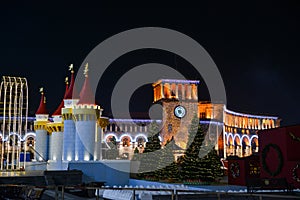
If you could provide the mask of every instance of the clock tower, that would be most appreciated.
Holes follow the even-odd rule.
[[[193,80],[187,80],[165,79],[161,79],[154,83],[153,82],[154,98],[154,103],[160,103],[163,109],[162,120],[162,127],[160,135],[162,139],[162,143],[164,144],[173,137],[177,145],[183,149],[186,149],[186,145],[188,140],[188,131],[193,117],[196,115],[198,116],[198,99],[197,86],[199,83],[199,81]]]

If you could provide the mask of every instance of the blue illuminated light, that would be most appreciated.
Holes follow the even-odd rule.
[[[266,119],[270,119],[277,120],[278,118],[279,117],[269,116],[255,115],[240,113],[228,110],[225,106],[224,112],[226,112],[226,113],[238,116],[253,118]]]
[[[161,120],[142,119],[109,119],[110,124],[111,123],[118,122],[116,123],[120,122],[123,123],[121,122],[132,123],[150,123],[155,122],[160,123],[163,121]]]
[[[198,80],[192,80],[176,79],[161,79],[159,80],[153,84],[155,85],[161,83],[176,83],[191,84],[198,84],[201,82]]]

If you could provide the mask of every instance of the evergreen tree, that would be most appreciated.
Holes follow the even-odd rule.
[[[140,159],[140,154],[137,146],[134,150],[134,154],[132,158],[133,161],[139,161]]]
[[[146,142],[146,146],[143,152],[140,156],[141,163],[140,164],[138,177],[142,178],[151,179],[157,179],[156,172],[158,169],[158,162],[157,162],[160,155],[161,145],[160,146],[159,133],[159,127],[157,123],[156,122],[152,122],[149,126],[148,137],[148,142]]]
[[[178,182],[180,179],[179,175],[180,177],[178,165],[175,161],[170,164],[172,165],[167,166],[166,170],[167,172],[168,179],[174,181],[174,182]]]
[[[208,155],[209,164],[212,171],[212,181],[214,181],[220,179],[223,175],[222,164],[220,158],[217,154],[217,151],[214,149],[212,149]]]
[[[160,152],[162,153],[159,155],[158,164],[157,177],[160,179],[164,180],[165,179],[173,178],[173,169],[175,174],[176,172],[177,167],[176,165],[176,169],[174,165],[172,165],[175,161],[173,151],[175,143],[175,142],[172,136],[172,138],[171,141],[167,141],[167,142],[162,150]],[[177,171],[177,177],[178,175],[178,169]]]
[[[139,152],[138,147],[136,147],[134,151],[134,154],[138,154]]]
[[[181,165],[181,169],[180,173],[181,179],[186,180],[198,180],[202,178],[200,175],[205,174],[206,169],[203,170],[204,163],[200,163],[201,159],[199,156],[200,149],[205,136],[205,134],[202,128],[199,124],[199,120],[196,115],[193,117],[191,125],[189,129],[189,136],[188,140],[187,147],[185,154],[182,158]]]
[[[186,181],[190,180],[195,181],[201,180],[202,181],[210,181],[208,182],[214,181],[223,176],[220,159],[214,147],[210,144],[206,144],[202,146],[205,136],[204,128],[199,124],[198,120],[194,116],[189,132],[188,146],[184,156],[180,160],[179,164],[181,169],[180,172],[182,180]],[[194,133],[197,129],[196,134]]]
[[[194,117],[193,117],[188,131],[189,135],[188,134],[187,149],[188,149],[190,145],[191,145],[194,140],[196,135],[197,135],[199,127],[199,120],[197,116],[198,115],[194,115]],[[204,139],[204,136],[203,137]]]

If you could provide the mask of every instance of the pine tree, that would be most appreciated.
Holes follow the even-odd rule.
[[[220,159],[216,151],[213,146],[214,145],[208,144],[203,144],[205,136],[204,127],[198,124],[198,120],[195,116],[189,130],[189,138],[188,143],[189,145],[186,151],[184,156],[180,159],[180,163],[179,163],[181,170],[180,169],[181,178],[184,182],[189,180],[194,181],[198,181],[198,180],[210,182],[214,181],[220,178],[223,174],[222,172]],[[195,130],[197,131],[195,135]]]
[[[158,137],[159,135],[159,127],[157,123],[156,122],[152,122],[149,126],[148,137],[148,142],[146,142],[146,146],[143,152],[140,156],[141,163],[140,164],[138,177],[142,178],[151,179],[157,179],[156,172],[158,169],[158,162],[157,162],[161,152],[160,153],[161,148],[160,141]]]
[[[199,127],[199,120],[197,116],[198,115],[194,115],[194,117],[193,117],[188,131],[189,133],[187,144],[187,148],[189,148],[189,147],[192,143],[194,140],[196,135],[197,135]],[[203,137],[204,139],[204,136]]]
[[[138,147],[135,147],[134,154],[138,154],[139,152]]]
[[[175,142],[172,136],[172,139],[166,143],[164,147],[161,151],[161,153],[159,157],[158,164],[157,176],[158,178],[163,180],[167,179],[174,178],[173,172],[175,174],[177,169],[177,177],[178,175],[178,170],[176,165],[176,169],[174,165],[173,165],[175,162],[174,153],[173,155],[173,150],[175,143]]]
[[[212,149],[208,155],[209,163],[210,167],[212,170],[212,181],[215,181],[219,179],[223,176],[222,164],[220,158],[217,154],[217,151],[214,149]]]
[[[134,154],[131,160],[135,161],[139,161],[140,159],[140,155],[138,147],[135,147],[134,152]]]
[[[205,169],[203,170],[204,163],[201,164],[201,159],[199,156],[200,149],[203,141],[204,139],[205,134],[202,128],[199,124],[199,121],[196,115],[193,117],[191,125],[189,129],[189,136],[188,140],[187,147],[185,154],[182,158],[181,164],[180,165],[181,169],[180,173],[181,179],[185,181],[190,180],[198,180],[202,178],[200,175],[205,174]],[[202,170],[201,172],[199,171]]]

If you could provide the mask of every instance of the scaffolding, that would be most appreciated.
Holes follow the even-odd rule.
[[[27,129],[28,103],[28,87],[26,78],[18,77],[3,76],[0,87],[0,125],[1,123],[0,132],[1,136],[0,143],[1,146],[0,151],[1,159],[0,170],[19,170],[21,167],[20,156],[22,151],[24,150],[23,158],[25,163],[26,148],[27,144],[23,140],[23,138],[26,138]]]

